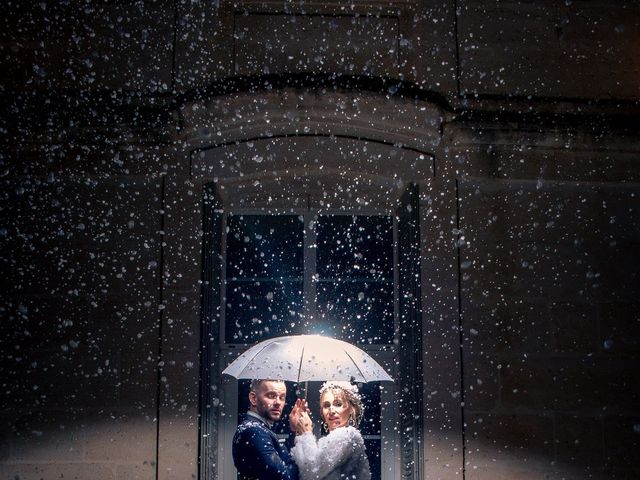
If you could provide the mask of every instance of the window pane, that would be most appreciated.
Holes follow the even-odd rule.
[[[227,219],[227,252],[225,294],[225,343],[251,343],[277,336],[291,334],[298,324],[302,309],[303,287],[303,247],[304,223],[300,217],[292,215],[229,215]]]
[[[364,435],[380,435],[381,431],[380,423],[381,411],[381,402],[380,387],[378,382],[372,383],[362,383],[357,385],[362,398],[364,408],[363,417],[360,427],[361,433]]]
[[[299,322],[302,309],[302,281],[227,281],[226,286],[226,327],[225,342],[230,343],[251,343],[278,336],[291,334],[296,328]]]
[[[379,439],[365,439],[365,443],[366,453],[368,458],[371,471],[371,476],[372,480],[377,479],[381,479],[381,445]]]
[[[300,217],[291,215],[229,215],[227,219],[227,278],[293,278],[302,276],[303,266],[303,238],[304,230],[303,221]]]
[[[385,282],[346,281],[342,282],[320,281],[317,287],[317,294],[318,322],[315,327],[318,330],[323,330],[326,335],[341,339],[353,343],[393,344],[394,335],[393,284]]]
[[[320,278],[352,278],[393,279],[393,219],[389,216],[368,216],[324,215],[318,217],[317,226],[317,268]]]

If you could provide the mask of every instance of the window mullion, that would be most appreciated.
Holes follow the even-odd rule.
[[[304,268],[303,291],[304,306],[303,311],[304,317],[307,322],[317,317],[316,296],[316,280],[315,282],[317,267],[317,250],[316,239],[317,241],[316,229],[317,215],[313,213],[306,213],[304,216],[305,231],[304,240]]]

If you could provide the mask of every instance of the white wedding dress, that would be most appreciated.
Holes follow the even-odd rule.
[[[364,441],[359,431],[355,427],[347,426],[334,429],[326,436],[316,439],[312,432],[296,436],[294,446],[291,450],[291,454],[299,468],[301,480],[371,480],[371,475],[369,465],[366,455]]]

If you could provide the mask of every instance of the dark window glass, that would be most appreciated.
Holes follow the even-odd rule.
[[[303,268],[303,221],[299,216],[287,215],[229,215],[227,219],[227,270],[226,275],[228,279],[243,278],[298,278],[302,276]]]
[[[365,447],[371,471],[371,479],[381,479],[381,444],[379,439],[365,439]]]
[[[319,325],[315,326],[316,331],[323,331],[328,335],[355,343],[389,344],[393,342],[394,330],[394,302],[393,279],[394,256],[393,241],[393,219],[389,216],[368,216],[324,215],[318,217],[317,226],[317,308]]]
[[[393,219],[389,216],[364,216],[324,215],[318,217],[317,226],[317,270],[320,278],[331,278],[335,279],[350,278],[360,278],[393,280]]]
[[[362,398],[364,409],[362,422],[359,427],[363,435],[380,435],[381,433],[380,421],[381,413],[381,404],[380,385],[378,382],[372,383],[357,384]]]
[[[317,295],[318,323],[315,330],[323,331],[327,335],[353,343],[389,344],[393,342],[394,333],[393,282],[368,282],[360,280],[350,281],[344,279],[340,282],[320,280],[317,287]]]
[[[226,283],[226,321],[225,342],[230,343],[252,343],[274,337],[292,334],[299,325],[302,308],[302,280],[294,281],[273,280],[251,281],[233,280]]]
[[[292,215],[229,215],[227,219],[227,249],[225,303],[225,343],[252,343],[272,337],[290,334],[296,329],[302,312],[303,284],[303,251],[304,225],[301,217]]]

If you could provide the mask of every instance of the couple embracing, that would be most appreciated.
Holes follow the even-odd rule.
[[[298,399],[289,414],[289,426],[295,437],[288,440],[286,445],[281,445],[271,427],[282,416],[286,397],[286,386],[284,382],[275,380],[255,380],[251,382],[249,397],[250,407],[245,417],[236,430],[232,448],[234,463],[242,480],[335,480],[339,479],[370,480],[371,476],[363,439],[358,429],[363,412],[363,406],[357,387],[347,382],[326,382],[320,390],[320,412],[327,435],[317,439],[313,432],[313,425],[306,400]]]

